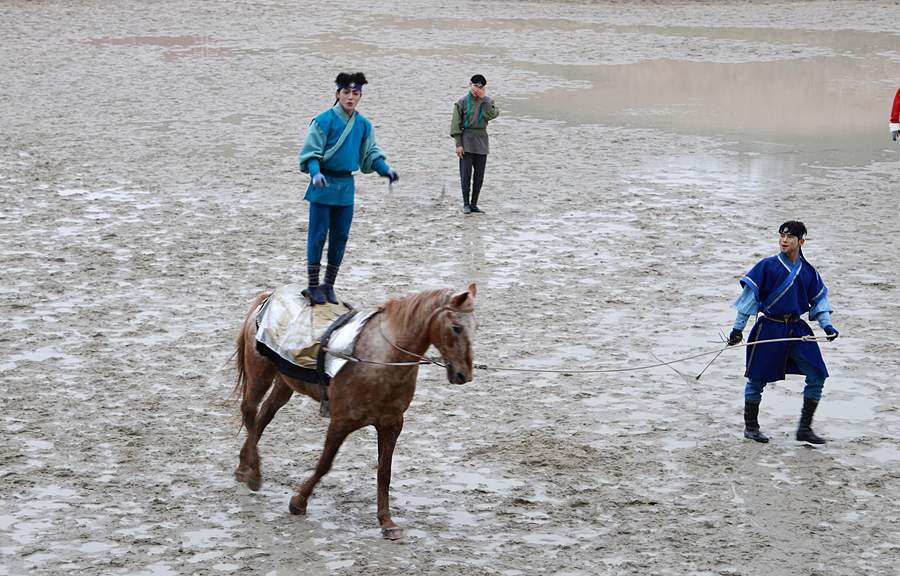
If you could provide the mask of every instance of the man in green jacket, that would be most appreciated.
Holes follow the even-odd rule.
[[[487,132],[488,122],[499,116],[500,111],[492,99],[485,94],[486,79],[481,74],[475,74],[469,82],[470,92],[458,100],[454,106],[453,116],[450,134],[456,141],[456,153],[459,158],[460,175],[464,205],[463,210],[465,214],[484,212],[477,205],[483,182],[487,155],[489,151],[489,138]]]

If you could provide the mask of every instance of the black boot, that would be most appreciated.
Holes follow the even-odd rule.
[[[813,416],[819,402],[805,397],[799,425],[796,435],[796,440],[813,444],[819,445],[827,443],[825,439],[815,434],[811,428]]]
[[[760,402],[752,402],[745,400],[744,417],[745,424],[744,437],[760,443],[767,443],[770,439],[760,432],[760,427],[758,421],[758,415]]]
[[[334,292],[334,285],[340,266],[328,263],[326,269],[325,278],[322,287],[322,292],[326,300],[331,303],[336,304],[340,303]]]
[[[480,194],[480,190],[478,191],[473,191],[472,196],[470,207],[472,213],[485,213],[477,206],[477,202]]]
[[[463,212],[465,214],[470,214],[472,210],[471,211],[469,191],[467,190],[463,190],[462,193],[464,203]]]
[[[318,305],[325,304],[326,301],[319,284],[320,264],[312,264],[308,263],[308,287],[307,291],[310,299],[314,305]]]

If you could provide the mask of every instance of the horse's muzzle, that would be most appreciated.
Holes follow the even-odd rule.
[[[447,361],[446,365],[447,375],[449,383],[454,384],[463,384],[472,380],[471,371],[468,371],[468,375],[464,372],[455,370],[452,362]]]

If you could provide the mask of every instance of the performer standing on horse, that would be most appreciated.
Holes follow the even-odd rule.
[[[728,341],[729,346],[742,342],[742,331],[749,317],[763,313],[751,331],[748,342],[813,336],[813,330],[799,317],[807,311],[810,319],[815,319],[832,342],[839,334],[832,326],[830,316],[832,310],[827,299],[827,289],[815,268],[806,261],[801,250],[807,230],[802,222],[788,221],[780,226],[780,253],[764,259],[754,266],[741,281],[743,292],[736,302],[737,316]],[[810,426],[828,374],[817,343],[813,341],[786,341],[747,346],[745,375],[748,379],[745,389],[744,437],[765,444],[769,439],[759,431],[758,414],[763,390],[768,382],[783,380],[786,373],[805,374],[804,402],[796,439],[814,444],[824,444],[825,440],[814,433]]]
[[[368,83],[362,72],[352,74],[342,73],[336,77],[336,101],[333,107],[312,120],[299,156],[300,170],[312,176],[304,198],[310,202],[307,253],[307,261],[310,297],[314,304],[339,303],[334,291],[334,285],[343,257],[352,221],[355,190],[353,172],[360,169],[363,173],[375,172],[396,182],[400,175],[386,164],[384,152],[377,147],[373,128],[370,122],[355,110],[362,96],[362,86]],[[319,284],[321,258],[327,237],[328,243],[327,266],[323,285]]]

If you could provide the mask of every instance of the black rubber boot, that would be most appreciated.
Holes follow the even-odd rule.
[[[760,432],[760,427],[758,421],[758,415],[760,402],[752,402],[745,400],[744,417],[745,424],[744,437],[760,443],[767,443],[770,439]]]
[[[477,206],[477,202],[480,194],[480,190],[478,191],[473,191],[472,196],[470,207],[472,213],[485,213]]]
[[[825,439],[815,434],[811,428],[814,413],[818,405],[818,401],[804,397],[804,401],[799,426],[796,435],[796,440],[812,444],[819,445],[827,443]]]
[[[334,285],[340,266],[328,263],[326,269],[325,278],[322,287],[322,292],[326,300],[331,303],[336,304],[340,303],[334,292]]]
[[[314,305],[318,305],[325,304],[326,301],[319,284],[320,264],[308,264],[308,291],[310,299]]]
[[[471,214],[470,201],[470,196],[468,190],[463,190],[462,193],[464,203],[463,212],[465,214]]]

